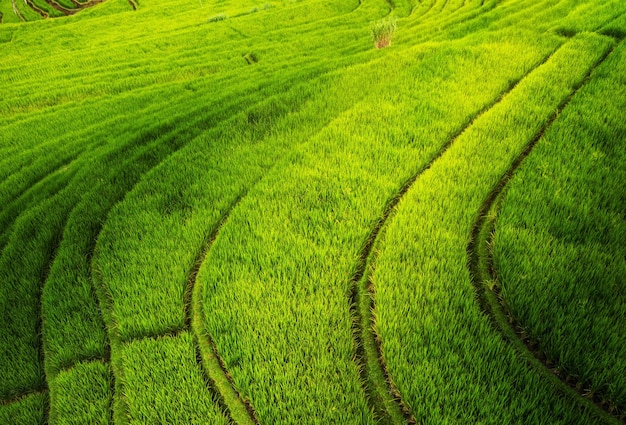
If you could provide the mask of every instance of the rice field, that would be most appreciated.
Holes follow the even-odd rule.
[[[0,424],[620,424],[626,421],[626,47],[626,3],[620,0],[165,0],[158,3],[148,0],[0,0]]]

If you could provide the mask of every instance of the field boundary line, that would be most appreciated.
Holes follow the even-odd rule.
[[[108,341],[105,351],[104,361],[111,365],[111,399],[109,407],[109,422],[112,424],[117,422],[115,405],[118,404],[122,410],[117,412],[126,422],[129,418],[129,407],[124,394],[122,381],[124,375],[123,371],[124,367],[122,358],[114,355],[113,348],[120,349],[126,341],[123,340],[118,330],[118,324],[113,310],[114,302],[113,297],[103,278],[102,273],[94,264],[97,259],[98,244],[104,225],[111,211],[131,193],[144,176],[152,171],[185,146],[186,142],[179,146],[172,146],[170,150],[148,167],[130,186],[108,209],[102,221],[101,221],[89,253],[87,261],[89,265],[89,279],[96,295],[96,304],[105,327]],[[152,142],[145,145],[140,143],[134,159],[154,150],[156,145]],[[171,128],[167,126],[163,128],[167,133],[171,132]],[[151,128],[148,134],[155,132],[157,128]],[[169,139],[175,135],[169,135]]]
[[[61,172],[66,172],[73,173],[68,179],[68,181],[60,185],[59,189],[51,193],[49,197],[34,201],[29,209],[36,208],[48,199],[53,197],[65,190],[75,176],[78,170],[67,171],[78,159],[79,153],[74,157],[70,158],[58,167],[52,170],[47,174],[38,179],[32,184],[23,189],[20,194],[11,197],[9,200],[5,201],[5,205],[12,206],[19,201],[38,185],[44,183],[46,179],[51,178]],[[23,210],[12,216],[12,220],[4,220],[3,214],[0,214],[0,222],[4,227],[0,232],[0,255],[3,255],[5,248],[9,244],[11,236],[14,230],[14,225],[21,215],[28,210]]]
[[[123,338],[118,329],[118,323],[113,307],[115,303],[111,292],[105,283],[100,270],[94,267],[94,256],[97,260],[98,244],[104,225],[110,214],[143,180],[144,176],[148,175],[182,149],[189,145],[205,129],[203,123],[213,123],[214,117],[210,115],[200,117],[183,129],[182,134],[191,131],[187,142],[178,143],[175,141],[181,137],[181,133],[175,131],[176,124],[162,125],[150,128],[148,132],[136,137],[145,141],[154,138],[150,143],[138,145],[138,150],[133,157],[133,161],[159,151],[159,146],[163,145],[167,146],[167,151],[147,167],[118,199],[110,206],[96,236],[92,251],[90,252],[89,267],[91,280],[97,295],[97,304],[108,334],[109,342],[105,355],[109,358],[112,368],[112,403],[110,411],[110,423],[115,423],[116,414],[122,415],[123,420],[128,420],[130,415],[129,408],[130,408],[123,390],[124,370],[124,363],[122,358],[114,352],[114,349],[121,353],[123,344],[130,342],[143,339],[142,337]],[[147,335],[143,338],[156,338],[170,336],[177,336],[185,329],[175,329],[155,335]],[[115,412],[116,395],[121,411]],[[182,122],[183,118],[177,115],[176,123]],[[156,137],[161,132],[165,133],[160,137]],[[199,127],[193,127],[194,123]]]
[[[54,0],[45,0],[48,5],[49,5],[58,11],[66,15],[66,16],[74,14],[79,10],[74,10],[68,9],[58,3]]]
[[[88,357],[80,358],[74,361],[70,364],[62,367],[58,370],[57,375],[61,373],[68,372],[70,371],[80,364],[99,363],[104,364],[108,364],[110,360],[109,354],[105,354],[105,356],[101,357]]]
[[[43,384],[46,390],[49,390],[48,377],[45,371],[45,356],[43,328],[43,323],[44,319],[43,314],[43,296],[44,288],[47,282],[54,262],[56,258],[61,245],[65,228],[69,219],[69,213],[65,216],[65,221],[62,229],[56,234],[52,244],[53,248],[48,260],[42,276],[41,283],[38,293],[39,303],[39,312],[37,326],[38,342],[38,357],[40,365],[43,371]],[[46,423],[48,422],[50,410],[50,400],[49,397],[45,405],[44,418]]]
[[[47,19],[50,17],[48,13],[36,5],[34,3],[32,0],[24,0],[25,4],[40,15],[45,19]]]
[[[623,12],[609,21],[605,22],[600,26],[595,29],[594,32],[601,35],[614,38],[618,43],[622,41],[626,36],[626,31],[622,32],[620,30],[620,34],[611,34],[606,32],[608,27],[609,27],[615,22],[626,15],[626,12]]]
[[[624,423],[624,418],[616,416],[609,405],[603,405],[588,397],[578,385],[576,378],[559,372],[545,361],[545,355],[534,347],[534,342],[522,334],[522,328],[503,303],[499,288],[492,252],[493,232],[497,214],[503,198],[504,189],[524,160],[581,88],[587,84],[593,73],[610,55],[616,48],[618,44],[614,44],[591,66],[581,81],[573,88],[571,93],[566,97],[514,161],[495,186],[482,204],[472,228],[466,250],[468,259],[467,264],[471,281],[476,293],[478,304],[504,339],[509,342],[525,361],[565,395],[580,401],[589,407],[598,418],[606,422],[617,424]]]
[[[7,399],[0,400],[0,406],[6,406],[24,400],[24,399],[34,395],[47,394],[49,390],[46,388],[39,389],[33,390],[19,394]]]
[[[11,0],[12,4],[12,7],[14,12],[19,19],[24,22],[26,21],[25,19],[19,10],[16,5],[15,0]]]
[[[195,344],[198,365],[204,372],[205,377],[208,378],[207,386],[218,394],[225,409],[236,424],[259,425],[258,417],[250,401],[243,399],[217,350],[216,345],[206,330],[203,319],[204,311],[201,299],[201,285],[197,283],[197,276],[220,231],[229,218],[233,210],[248,193],[250,189],[246,189],[232,202],[207,237],[190,273],[185,293],[185,328],[192,330]],[[253,182],[250,187],[254,186],[257,182]]]
[[[45,370],[44,363],[45,356],[44,349],[43,335],[42,330],[43,326],[42,307],[42,299],[43,289],[58,251],[64,228],[54,236],[52,243],[48,246],[52,246],[52,251],[46,260],[46,263],[42,271],[41,279],[39,281],[40,285],[37,291],[38,307],[39,312],[37,316],[36,331],[38,341],[37,348],[37,359],[42,370]],[[8,405],[19,401],[31,395],[36,394],[48,393],[49,390],[46,376],[44,371],[41,382],[36,387],[6,399],[0,400],[0,405]],[[45,406],[44,417],[46,423],[49,411],[49,399]]]
[[[106,0],[90,0],[83,2],[81,2],[77,0],[71,0],[73,4],[77,7],[77,11],[79,11],[86,8],[91,7],[97,4],[104,2]]]
[[[381,216],[365,241],[354,273],[351,279],[350,308],[353,321],[353,333],[356,345],[356,359],[361,371],[361,379],[365,386],[365,392],[373,410],[385,417],[386,422],[398,424],[401,414],[406,423],[413,424],[417,423],[409,408],[403,400],[389,373],[382,351],[381,340],[377,332],[374,318],[375,302],[375,288],[371,279],[375,269],[376,255],[373,248],[386,224],[395,213],[397,205],[421,175],[431,167],[474,122],[494,107],[516,88],[518,84],[552,57],[562,45],[554,49],[517,79],[512,81],[496,97],[463,123],[459,129],[450,136],[433,157],[403,184],[398,191],[388,202]]]

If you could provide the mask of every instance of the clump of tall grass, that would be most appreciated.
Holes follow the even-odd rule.
[[[215,22],[222,21],[227,19],[227,15],[223,13],[219,13],[221,14],[218,14],[209,18],[208,18],[207,22]]]
[[[381,21],[373,23],[371,29],[372,38],[374,42],[377,49],[388,47],[391,43],[392,37],[396,30],[397,26],[396,19],[392,17],[388,19],[384,19]]]

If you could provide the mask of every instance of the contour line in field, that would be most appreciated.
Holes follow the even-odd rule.
[[[583,79],[572,91],[568,97],[557,107],[553,114],[507,170],[480,208],[467,245],[468,267],[471,281],[474,287],[481,310],[489,317],[505,339],[512,344],[525,360],[565,394],[577,399],[591,407],[593,412],[600,418],[611,423],[623,423],[623,419],[616,416],[609,410],[610,406],[601,405],[586,397],[576,384],[576,378],[562,375],[557,373],[542,360],[539,352],[532,346],[532,342],[522,336],[518,324],[504,305],[497,287],[491,288],[489,284],[497,285],[496,272],[491,249],[493,238],[493,227],[503,190],[523,161],[529,154],[544,134],[575,95],[589,80],[594,70],[604,62],[617,46],[615,42],[588,71]],[[486,252],[487,256],[481,256],[480,252]]]
[[[372,250],[378,238],[380,232],[393,214],[398,203],[422,174],[430,168],[475,121],[495,106],[525,78],[551,58],[560,48],[556,48],[516,80],[512,81],[503,91],[471,117],[462,127],[453,134],[449,138],[430,161],[408,180],[404,183],[396,194],[390,201],[366,240],[364,246],[359,255],[359,261],[351,281],[352,285],[350,302],[352,314],[354,318],[353,333],[356,340],[357,351],[356,360],[359,364],[363,382],[372,383],[374,388],[367,385],[366,391],[368,400],[373,410],[383,415],[384,423],[397,423],[401,414],[406,422],[412,424],[417,423],[406,404],[402,400],[400,393],[393,383],[384,360],[380,339],[375,330],[373,312],[375,306],[374,299],[375,291],[371,277],[375,268],[376,254]],[[390,398],[395,402],[395,407],[389,402]]]
[[[229,206],[204,242],[202,250],[195,262],[189,277],[185,295],[184,307],[185,311],[185,328],[193,330],[198,366],[205,371],[205,375],[209,378],[215,391],[221,396],[222,401],[236,424],[258,425],[259,421],[255,411],[249,400],[244,400],[235,385],[232,378],[228,372],[224,363],[218,352],[215,344],[204,328],[203,316],[204,312],[201,300],[201,285],[196,283],[198,273],[219,232],[243,197],[248,193],[245,189]]]

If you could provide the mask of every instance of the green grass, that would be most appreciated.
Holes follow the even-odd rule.
[[[467,268],[467,243],[481,205],[530,140],[576,143],[569,134],[586,134],[575,148],[534,152],[511,184],[498,225],[514,226],[495,235],[509,235],[503,260],[495,258],[515,319],[530,327],[563,317],[538,286],[509,293],[509,281],[546,269],[558,273],[530,236],[521,247],[518,212],[532,226],[557,230],[589,258],[579,267],[560,271],[557,295],[592,299],[569,282],[592,278],[613,289],[620,276],[619,179],[581,204],[583,188],[614,175],[623,163],[621,85],[622,45],[586,80],[585,76],[626,34],[626,4],[617,0],[348,0],[340,3],[321,0],[168,0],[164,2],[108,0],[71,16],[45,19],[21,0],[14,2],[28,22],[20,23],[9,0],[0,0],[0,381],[0,422],[66,424],[245,423],[610,423],[612,419],[538,367],[515,333],[503,336],[481,309]],[[614,405],[623,402],[622,366],[618,326],[609,326],[614,315],[623,315],[619,296],[568,312],[569,333],[544,336],[552,362],[571,371]],[[550,184],[562,186],[581,178],[575,189],[555,197],[553,186],[527,186],[541,180],[533,161],[577,164],[571,175],[559,168]],[[372,22],[398,22],[392,45],[379,51],[371,43]],[[558,207],[590,216],[574,223],[545,215]],[[600,140],[613,150],[601,159],[593,156]],[[616,201],[611,213],[594,207],[608,198]],[[42,0],[32,1],[52,14],[61,14]],[[561,202],[551,210],[539,198]],[[79,7],[68,0],[58,1],[67,8]],[[598,234],[612,243],[597,244]]]
[[[123,379],[135,385],[125,385],[123,397],[127,407],[130,424],[156,423],[217,424],[227,424],[228,420],[224,412],[220,410],[216,401],[206,387],[201,371],[197,367],[192,338],[187,332],[177,336],[154,339],[149,338],[124,344],[120,354],[125,365]]]
[[[34,425],[45,424],[45,418],[46,406],[48,399],[47,394],[43,393],[33,393],[11,401],[8,403],[0,405],[0,421],[3,423],[19,425]]]
[[[581,390],[623,412],[626,408],[626,388],[624,380],[624,310],[626,304],[621,284],[626,269],[624,245],[626,230],[623,213],[624,198],[623,187],[625,177],[621,165],[624,161],[624,151],[616,143],[624,139],[624,126],[618,111],[624,110],[623,96],[619,91],[607,99],[597,95],[608,90],[618,90],[623,79],[624,48],[620,48],[615,53],[550,130],[511,182],[498,217],[493,250],[503,296],[508,309],[544,353],[551,364],[576,378]]]
[[[94,424],[102,425],[110,423],[110,408],[112,396],[111,373],[110,365],[99,361],[74,363],[70,369],[59,372],[50,385],[50,393],[51,403],[49,417],[50,423],[77,424]]]
[[[368,400],[358,390],[359,374],[352,361],[355,349],[351,333],[349,304],[350,280],[360,245],[382,212],[380,208],[411,175],[419,170],[438,148],[435,140],[444,141],[465,125],[478,110],[501,92],[515,74],[499,74],[497,57],[503,57],[504,51],[461,50],[441,49],[432,54],[397,57],[384,64],[377,62],[370,72],[357,71],[359,75],[372,76],[370,96],[341,116],[296,154],[286,167],[274,171],[244,198],[219,235],[200,272],[197,284],[202,284],[207,328],[238,388],[252,399],[270,400],[277,388],[284,388],[280,398],[264,411],[256,406],[261,422],[297,422],[314,415],[318,423],[361,421],[367,420],[358,414],[331,408],[348,394],[355,394],[352,405]],[[459,104],[456,97],[437,97],[432,80],[446,85],[446,92],[467,89],[468,82],[477,76],[464,74],[465,64],[480,61],[483,75],[490,75],[490,93],[484,88],[470,97],[473,103]],[[516,50],[521,65],[518,74],[524,73],[524,62],[540,61],[543,52]],[[388,85],[376,85],[376,72],[396,75],[397,89],[387,91]],[[305,389],[300,382],[327,382],[331,388]],[[427,83],[403,92],[416,79]],[[440,81],[442,69],[450,73],[446,83]],[[387,122],[390,126],[380,127],[378,122]]]
[[[512,92],[469,127],[437,162],[419,178],[398,206],[398,211],[386,232],[384,245],[380,250],[373,279],[376,298],[376,323],[388,367],[400,392],[418,420],[427,423],[476,420],[497,423],[527,422],[532,423],[590,423],[590,409],[560,398],[555,388],[541,384],[541,376],[529,370],[493,329],[475,301],[466,266],[465,245],[475,212],[507,166],[548,119],[552,111],[565,100],[571,89],[609,46],[609,42],[596,37],[583,37],[563,46],[549,61],[520,82]],[[477,410],[466,410],[468,403]]]

